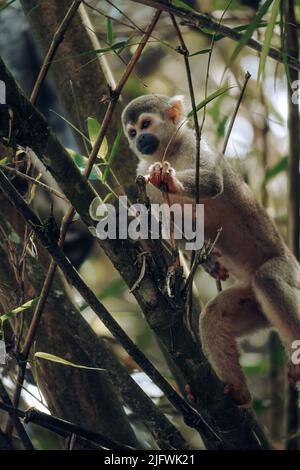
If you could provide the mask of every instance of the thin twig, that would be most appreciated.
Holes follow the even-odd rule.
[[[175,18],[171,16],[180,41],[184,51],[186,51],[186,57],[185,62],[188,79],[189,89],[192,102],[194,123],[195,124],[196,142],[196,154],[195,177],[195,203],[196,205],[200,203],[200,176],[201,142],[202,132],[206,117],[206,105],[204,106],[201,126],[199,127],[197,111],[195,101],[190,68],[188,58],[188,52],[181,32],[177,25]],[[193,278],[196,272],[196,269],[192,271],[191,281],[186,292],[187,297],[186,302],[187,309],[186,314],[186,320],[187,326],[196,342],[196,337],[193,331],[192,324],[192,305],[193,299],[192,292]],[[207,96],[208,86],[209,72],[214,44],[215,33],[214,32],[212,39],[208,57],[205,82],[205,99]],[[190,263],[191,269],[194,264],[197,254],[193,250]],[[232,0],[230,0],[223,12],[219,21],[221,24],[222,19]],[[195,221],[193,221],[194,229],[195,231]],[[217,280],[217,288],[219,287]]]
[[[208,241],[209,245],[205,245],[197,252],[191,267],[190,272],[186,280],[186,282],[184,288],[183,293],[188,292],[188,289],[189,290],[197,269],[199,265],[203,262],[203,257],[207,258],[211,255],[220,236],[222,232],[222,228],[217,229],[217,234],[214,241],[210,244]]]
[[[60,44],[63,40],[66,32],[70,23],[78,9],[81,3],[81,0],[74,0],[54,35],[49,48],[45,56],[44,60],[37,78],[30,98],[30,102],[35,105],[43,83],[46,77],[54,57]],[[34,334],[39,323],[39,312],[40,306],[37,305],[25,342],[27,347],[21,351],[24,361],[19,367],[17,378],[17,385],[13,399],[13,405],[18,406],[24,380],[26,365],[30,348],[28,336],[29,332],[33,342]],[[6,433],[11,435],[12,429],[12,421],[8,420],[6,427]],[[29,239],[28,231],[26,225],[24,236],[25,240],[24,251],[25,252],[27,244],[26,240]],[[25,258],[24,256],[23,265],[23,272],[25,272]],[[26,175],[28,180],[32,177]],[[30,170],[30,166],[27,169],[28,172]],[[37,183],[35,179],[33,183]],[[51,264],[49,269],[51,269]]]
[[[63,40],[66,32],[71,22],[81,3],[81,0],[74,0],[54,35],[52,41],[46,54],[44,60],[37,78],[30,98],[30,102],[35,105],[40,91],[59,46]],[[26,240],[30,237],[28,237],[27,227],[25,227],[24,239]],[[25,266],[26,258],[24,258],[22,266],[23,272],[25,272]],[[31,166],[29,163],[26,173],[29,173]],[[24,252],[25,252],[27,244],[25,240],[24,247]],[[9,431],[9,426],[11,429],[10,423],[8,423],[7,432]],[[19,338],[21,337],[22,329],[21,327]]]
[[[38,180],[30,176],[15,169],[5,165],[3,168],[8,171],[14,173],[18,176],[24,179],[29,181],[35,185],[39,186],[44,189],[56,196],[68,202],[68,200],[63,194]]]
[[[108,0],[106,0],[107,2],[108,3],[130,22],[132,24],[125,23],[119,20],[119,18],[112,16],[108,15],[102,11],[98,8],[89,4],[86,0],[83,1],[84,5],[93,10],[96,11],[103,16],[110,19],[115,22],[123,25],[130,29],[132,29],[140,33],[144,34],[146,32],[137,24],[116,5]],[[164,41],[160,38],[156,36],[153,34],[151,34],[151,37],[161,44],[165,46],[174,51],[176,51],[176,49],[170,44]]]
[[[241,33],[232,28],[223,25],[213,20],[208,16],[194,10],[190,10],[185,8],[181,8],[168,1],[170,0],[131,0],[137,3],[145,5],[171,13],[183,19],[183,24],[200,30],[203,29],[207,29],[238,42],[243,37],[243,33]],[[280,50],[270,47],[268,51],[268,56],[281,63],[285,64],[285,59]],[[300,70],[300,61],[288,55],[286,58],[289,67],[296,70]],[[247,46],[259,52],[263,51],[262,50],[263,45],[254,39],[250,38],[247,43]]]
[[[222,151],[223,154],[225,154],[228,143],[233,127],[238,111],[244,95],[248,82],[251,77],[251,74],[247,71],[245,75],[245,78],[243,86],[237,102],[236,105],[234,112],[229,125],[225,139]]]
[[[193,84],[192,80],[192,76],[189,61],[189,52],[186,45],[179,27],[174,16],[171,13],[171,19],[178,37],[180,43],[180,47],[179,51],[183,54],[185,65],[188,83],[189,92],[191,100],[193,115],[196,137],[196,154],[195,158],[196,162],[196,169],[195,184],[196,186],[195,203],[199,205],[200,199],[200,147],[201,133],[199,124],[196,104]]]
[[[19,418],[16,414],[15,414],[10,411],[12,410],[8,411],[12,421],[13,421],[15,427],[20,439],[22,442],[26,450],[34,450],[34,448],[28,435],[24,427]],[[4,386],[0,380],[0,396],[3,403],[4,404],[10,407],[12,406],[12,403],[10,398]]]
[[[6,411],[16,419],[22,418],[27,423],[32,422],[40,426],[55,432],[66,437],[71,433],[93,442],[94,442],[107,449],[122,450],[136,450],[130,446],[115,441],[99,433],[84,428],[76,424],[50,415],[37,410],[35,408],[31,408],[25,412],[15,407],[0,402],[0,409]]]
[[[42,85],[50,67],[53,59],[60,44],[63,40],[68,27],[79,7],[81,3],[81,0],[74,0],[61,23],[53,37],[52,41],[48,50],[46,54],[41,68],[36,81],[32,92],[30,98],[30,102],[35,105]]]
[[[216,34],[215,31],[212,37],[211,44],[209,51],[206,71],[205,84],[205,91],[204,95],[206,100],[208,90],[209,70],[210,70],[211,60],[215,42],[215,36]],[[193,279],[192,277],[190,287],[188,291],[187,296],[189,308],[188,314],[191,318],[192,312],[192,289]],[[200,129],[200,142],[201,144],[202,130],[203,130],[206,118],[206,103],[203,110],[203,116]],[[230,5],[232,0],[230,0],[222,13],[219,22],[220,25],[226,12]],[[191,267],[195,261],[196,255],[195,250],[192,254],[191,263]],[[217,290],[220,291],[221,289],[220,281],[216,279]],[[200,185],[200,153],[199,156],[199,169],[198,171],[199,175],[199,187]],[[201,153],[201,145],[199,151]],[[197,179],[197,172],[196,177]]]
[[[195,171],[195,203],[196,205],[200,203],[200,153],[201,131],[199,124],[196,104],[193,84],[191,71],[189,61],[189,52],[186,45],[181,32],[174,15],[170,14],[171,19],[179,40],[180,44],[179,51],[183,54],[185,65],[187,77],[189,91],[192,107],[195,130],[196,138]],[[192,288],[187,291],[187,308],[186,317],[187,327],[193,335],[192,322],[191,316],[192,314]],[[192,262],[196,256],[195,252],[193,252],[192,257]],[[195,221],[193,220],[194,229],[195,227]]]
[[[223,146],[222,153],[225,154],[225,153],[229,140],[233,127],[239,108],[246,89],[246,87],[251,76],[251,74],[247,71],[245,75],[245,80],[238,100],[232,117],[230,122]],[[220,279],[216,279],[216,284],[218,292],[222,292],[222,284]]]
[[[57,30],[54,35],[52,41],[44,59],[43,63],[31,94],[30,101],[35,106],[40,90],[49,70],[51,64],[59,46],[63,39],[69,25],[80,5],[81,0],[74,0]],[[19,367],[17,378],[17,382],[18,384],[15,391],[13,399],[13,405],[18,407],[25,375],[26,365],[31,345],[39,322],[39,311],[42,311],[40,302],[39,302],[34,313],[25,341],[25,347],[22,348],[21,355],[24,359],[24,360]],[[8,420],[6,427],[6,433],[11,435],[12,429],[12,421]],[[27,246],[27,239],[29,239],[28,231],[26,226],[24,235],[25,239],[24,248],[24,254]],[[23,273],[25,270],[25,258],[24,256],[23,265]],[[30,176],[26,175],[27,179],[30,180]],[[36,180],[32,178],[35,184],[36,184]],[[30,169],[30,165],[27,170],[28,172]],[[51,269],[51,264],[49,269]]]

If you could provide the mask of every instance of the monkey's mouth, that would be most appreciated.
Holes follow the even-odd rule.
[[[145,155],[151,155],[155,153],[159,146],[160,141],[157,137],[152,134],[142,134],[139,138],[137,142],[137,148],[139,152]]]
[[[149,155],[154,154],[157,149],[159,144],[157,143],[152,143],[147,145],[146,145],[142,147],[141,148],[140,150],[142,154]]]

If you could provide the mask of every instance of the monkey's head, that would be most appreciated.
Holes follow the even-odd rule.
[[[122,121],[124,132],[128,139],[130,147],[140,159],[149,159],[149,163],[152,161],[160,160],[170,142],[176,140],[176,136],[181,125],[185,118],[184,113],[184,97],[180,96],[169,97],[162,95],[143,95],[133,100],[127,105],[122,114]]]

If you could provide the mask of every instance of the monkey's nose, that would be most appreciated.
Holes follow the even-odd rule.
[[[137,149],[143,154],[150,155],[154,153],[157,149],[159,145],[159,139],[153,134],[146,133],[140,135],[137,140]]]

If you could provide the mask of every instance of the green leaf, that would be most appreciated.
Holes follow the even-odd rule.
[[[107,41],[110,47],[113,43],[113,33],[112,20],[109,18],[107,18]]]
[[[211,50],[211,48],[207,49],[203,49],[199,51],[193,53],[188,56],[191,57],[198,55],[209,53]]]
[[[261,399],[262,400],[256,399],[254,399],[252,405],[254,410],[257,415],[259,415],[263,413],[266,413],[266,410],[268,410],[274,406],[271,400],[267,400]]]
[[[274,0],[274,2],[271,13],[271,16],[265,35],[262,51],[261,51],[259,67],[257,81],[259,81],[261,74],[264,72],[265,66],[266,61],[271,44],[271,41],[276,21],[278,14],[281,1],[282,0]]]
[[[212,7],[211,5],[212,11],[219,10],[223,10],[224,8],[224,0],[214,0],[210,3],[212,3]],[[242,6],[240,0],[233,0],[235,1],[231,1],[229,5],[227,6],[227,10],[236,10],[241,8]]]
[[[91,144],[94,145],[98,135],[101,128],[101,127],[100,123],[96,119],[92,117],[88,117],[87,120],[88,133]]]
[[[66,149],[71,157],[82,173],[83,173],[87,165],[88,159],[88,158],[80,154],[80,153],[68,148],[66,148]],[[98,180],[102,181],[102,173],[100,169],[95,165],[93,165],[93,168],[90,174],[88,179],[91,180]]]
[[[280,173],[286,171],[288,167],[288,156],[284,156],[272,167],[266,170],[265,176],[261,187],[265,187],[266,185],[269,181]]]
[[[231,56],[227,65],[227,68],[231,65],[252,36],[255,30],[255,29],[259,27],[259,24],[262,18],[267,12],[273,0],[266,0],[263,4],[258,11],[256,15],[248,26],[244,34],[239,41]]]
[[[89,207],[89,214],[91,218],[95,221],[98,221],[102,219],[102,217],[98,216],[97,211],[99,206],[102,206],[104,203],[100,197],[101,196],[96,196],[91,203]]]
[[[218,124],[217,129],[217,134],[219,138],[221,138],[225,136],[225,131],[227,123],[229,119],[229,116],[224,116]]]
[[[119,49],[123,49],[127,44],[127,41],[123,41],[113,44],[108,48],[101,49],[97,49],[93,52],[98,53],[102,53],[105,52],[114,51]],[[92,52],[94,51],[90,51]]]
[[[72,149],[66,148],[67,151],[76,164],[80,169],[84,168],[84,165],[86,157],[82,156],[79,152],[77,152]]]
[[[92,226],[88,226],[88,229],[91,234],[93,237],[97,237],[97,234],[96,227]]]
[[[92,55],[96,55],[100,53],[100,54],[109,52],[117,50],[122,49],[127,45],[127,41],[123,41],[116,43],[111,45],[111,46],[105,48],[101,48],[88,51],[78,54],[78,56]]]
[[[108,158],[106,167],[103,174],[103,183],[105,183],[110,173],[112,165],[115,159],[119,149],[120,143],[123,133],[123,132],[122,128],[120,128],[114,141],[110,154]]]
[[[246,30],[251,23],[247,23],[249,24],[245,24],[233,27],[232,29],[237,32],[242,32]],[[222,34],[219,34],[215,35],[213,34],[215,34],[213,30],[212,29],[210,35],[213,35],[214,35],[214,42],[220,41],[221,40],[227,37]],[[268,23],[264,21],[261,21],[257,26],[257,28],[263,28],[268,26]]]
[[[172,0],[171,3],[173,6],[189,12],[195,12],[196,10],[194,9],[189,5],[184,2],[185,1],[179,0]]]
[[[245,353],[241,358],[241,365],[243,369],[243,370],[247,376],[262,375],[267,373],[269,365],[267,360],[264,358],[262,354],[258,353]]]
[[[208,111],[208,112],[211,116],[214,122],[215,123],[217,124],[219,122],[220,118],[220,109],[223,101],[226,96],[226,94],[224,94],[215,99],[215,100],[213,104]]]
[[[205,106],[211,101],[227,92],[229,90],[235,87],[236,86],[225,86],[217,90],[207,97],[197,105],[196,110],[197,108],[197,112]],[[193,111],[190,111],[187,116],[190,118],[193,117]]]
[[[68,366],[76,368],[84,369],[101,371],[105,371],[106,370],[102,368],[90,367],[82,365],[76,364],[67,360],[52,354],[43,352],[36,352],[34,355],[35,358],[45,359],[46,360]]]
[[[128,291],[128,287],[122,279],[123,278],[118,278],[113,280],[112,280],[108,286],[106,287],[97,295],[98,299],[102,301],[108,298],[117,298],[122,296],[124,292]],[[88,304],[84,302],[81,304],[80,309],[81,312],[85,310],[88,306]],[[97,236],[95,227],[89,227],[90,232],[95,236]]]
[[[293,439],[300,436],[300,429],[299,429],[293,433],[287,435],[282,438],[285,441],[292,439]]]
[[[104,203],[108,202],[114,195],[112,192],[108,192],[105,196],[103,200]]]
[[[4,157],[4,158],[0,160],[0,166],[2,165],[6,165],[10,163],[11,162],[11,158],[7,157]]]
[[[15,232],[11,232],[9,235],[9,239],[14,243],[17,244],[21,244],[22,241],[19,235]]]
[[[95,143],[99,134],[101,127],[100,123],[95,118],[89,117],[87,119],[88,132],[90,141],[93,147]],[[98,155],[99,158],[101,158],[105,159],[108,152],[108,146],[106,137],[104,137],[103,141],[100,148]]]
[[[110,284],[101,291],[98,295],[98,299],[102,301],[110,297],[112,298],[116,298],[120,297],[123,293],[127,291],[128,288],[122,278],[117,278],[110,282]]]
[[[10,318],[15,316],[20,313],[21,313],[30,308],[35,306],[38,303],[39,297],[37,297],[12,310],[7,312],[0,316],[0,321],[1,323]]]
[[[267,374],[268,370],[268,366],[267,362],[262,362],[261,364],[257,364],[248,366],[243,366],[243,370],[245,374],[249,377],[257,376],[261,376]]]
[[[65,122],[80,135],[85,141],[89,142],[89,140],[85,134],[84,136],[84,133],[79,130],[81,129],[79,129],[64,117],[55,111],[51,109],[50,110],[50,111],[60,118]]]

